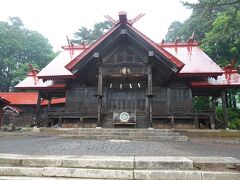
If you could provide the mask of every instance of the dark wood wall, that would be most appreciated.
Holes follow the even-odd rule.
[[[83,114],[91,113],[97,115],[97,97],[93,96],[97,94],[98,87],[98,67],[100,63],[103,68],[103,82],[102,115],[102,121],[103,127],[113,127],[113,112],[136,112],[136,127],[140,127],[144,128],[149,126],[148,113],[148,100],[147,96],[148,76],[148,54],[144,54],[135,47],[124,44],[114,48],[103,57],[100,58],[99,63],[94,64],[93,61],[78,72],[79,78],[68,82],[66,96],[66,110],[71,112],[72,111],[78,112]],[[192,106],[192,99],[191,90],[189,87],[188,83],[181,80],[169,80],[169,82],[164,82],[158,72],[160,67],[156,68],[157,65],[153,65],[153,93],[154,95],[152,105],[154,115],[158,116],[175,109],[190,109]],[[140,88],[138,85],[140,82]]]

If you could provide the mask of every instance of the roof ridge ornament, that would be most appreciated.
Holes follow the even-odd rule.
[[[127,18],[127,12],[123,11],[121,11],[117,14],[119,15],[119,20],[115,20],[115,19],[108,15],[104,15],[105,18],[107,19],[115,26],[120,23],[124,23],[126,22],[131,25],[132,25],[143,17],[145,14],[143,13],[138,14],[135,18],[130,20],[128,19]]]
[[[31,72],[34,79],[34,84],[36,85],[38,80],[36,72],[37,70],[33,68],[31,64],[29,64],[29,67]]]

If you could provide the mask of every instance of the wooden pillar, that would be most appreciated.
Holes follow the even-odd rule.
[[[62,118],[63,117],[59,116],[58,123],[58,127],[62,127]]]
[[[199,129],[199,123],[197,114],[195,114],[194,117],[194,124],[196,129]]]
[[[228,129],[228,120],[227,109],[226,96],[226,92],[223,90],[221,93],[222,104],[224,119],[224,128],[227,129]]]
[[[79,127],[83,127],[83,117],[81,116],[80,118]]]
[[[48,112],[51,108],[51,95],[48,99]]]
[[[215,129],[215,99],[217,98],[213,97],[211,99],[211,109],[213,110],[211,110],[210,125],[210,129]]]
[[[41,97],[41,93],[39,89],[38,91],[38,95],[36,109],[36,118],[34,123],[35,125],[38,121],[40,113],[40,109]]]
[[[175,121],[174,116],[171,116],[171,128],[174,129],[175,129]]]
[[[51,94],[48,98],[48,104],[46,114],[47,112],[46,116],[46,120],[45,125],[47,128],[49,123],[48,115],[51,108],[51,97],[52,99]],[[52,123],[51,121],[51,125],[52,127]]]
[[[148,104],[149,102],[148,107],[149,105],[148,110],[149,124],[149,128],[152,128],[153,127],[152,114],[152,100],[153,96],[152,87],[152,64],[153,52],[151,51],[149,51],[148,67],[148,96],[147,94],[148,100]]]
[[[101,118],[102,112],[102,99],[103,95],[102,91],[103,87],[102,89],[103,83],[102,85],[103,80],[102,82],[103,71],[102,62],[99,56],[99,53],[94,53],[94,58],[96,58],[98,62],[98,92],[96,96],[97,96],[98,103],[97,104],[97,127],[101,127],[101,120],[102,116]]]

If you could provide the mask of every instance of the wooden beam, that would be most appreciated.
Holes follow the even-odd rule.
[[[148,109],[149,113],[148,111],[149,121],[149,128],[152,128],[153,127],[152,114],[152,100],[153,96],[152,87],[152,59],[154,55],[152,51],[149,51],[148,66],[148,94],[147,94],[149,106],[148,108],[150,109]]]
[[[96,97],[98,98],[97,111],[97,127],[101,127],[101,117],[102,107],[102,103],[103,91],[102,93],[103,85],[103,80],[102,82],[103,76],[103,72],[102,61],[100,57],[98,52],[94,53],[94,59],[95,57],[98,63],[98,92]]]
[[[224,119],[224,126],[227,130],[228,128],[228,120],[227,109],[226,96],[226,92],[223,90],[221,93],[222,104]]]

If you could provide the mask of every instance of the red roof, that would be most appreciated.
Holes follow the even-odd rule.
[[[51,105],[56,104],[62,104],[66,102],[66,98],[65,97],[63,98],[56,98],[51,100]],[[43,100],[41,103],[41,105],[48,105],[48,100]]]
[[[28,75],[25,79],[15,86],[15,88],[20,89],[64,89],[65,87],[65,83],[61,82],[57,82],[53,80],[48,80],[44,81],[36,76],[37,75],[37,71],[35,75],[28,73]]]
[[[0,92],[0,96],[10,102],[10,104],[15,105],[33,105],[37,104],[38,93],[21,92]]]
[[[73,77],[73,74],[66,68],[65,67],[68,63],[72,62],[75,57],[77,57],[84,52],[87,47],[88,49],[88,46],[82,46],[80,47],[79,45],[71,48],[64,47],[64,51],[58,54],[58,56],[53,59],[49,64],[40,71],[37,75],[38,78],[47,79],[57,79],[61,78],[61,79],[65,78],[69,78]]]
[[[0,102],[3,102],[5,104],[9,104],[10,102],[4,98],[0,96]]]
[[[198,44],[194,44],[192,45],[185,43],[176,44],[172,43],[167,43],[165,44],[159,44],[159,46],[166,50],[169,53],[177,58],[185,64],[185,65],[181,70],[179,73],[179,76],[187,76],[191,75],[192,76],[197,75],[201,75],[212,76],[221,75],[224,71],[208,56],[198,47]]]
[[[25,79],[15,86],[15,88],[20,89],[64,89],[66,85],[64,84],[66,83],[56,83],[55,81],[51,80],[43,81],[43,80],[36,77],[36,79],[33,77],[29,76],[25,78]]]

